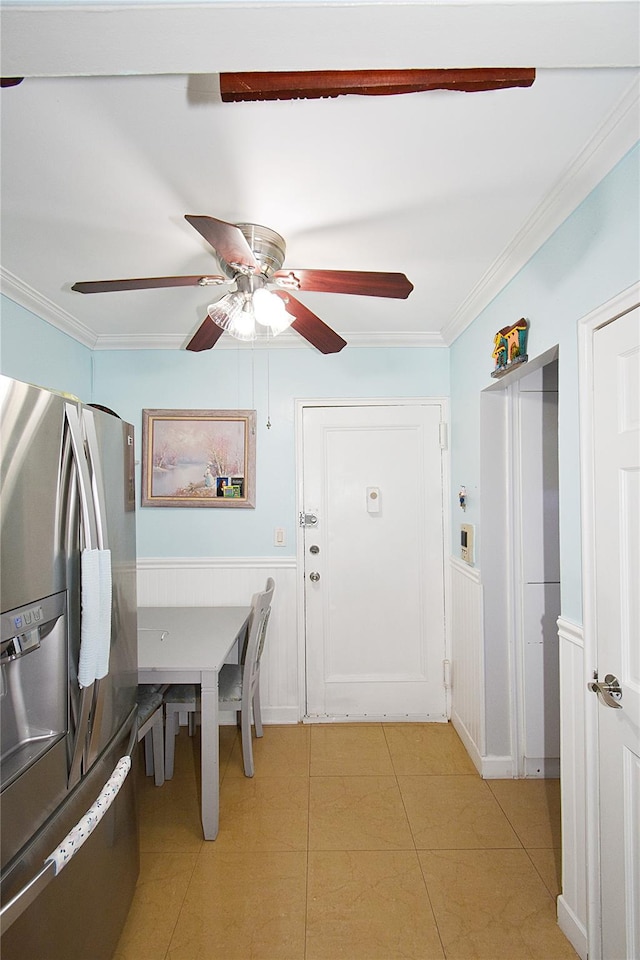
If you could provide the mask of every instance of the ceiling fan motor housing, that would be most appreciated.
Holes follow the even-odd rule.
[[[236,225],[242,233],[250,247],[260,267],[260,273],[269,279],[281,268],[285,258],[286,246],[284,239],[277,233],[269,228],[260,225],[248,223],[237,223]]]

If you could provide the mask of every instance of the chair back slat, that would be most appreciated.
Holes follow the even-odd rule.
[[[255,595],[252,605],[252,610],[244,656],[243,685],[243,701],[250,703],[255,687],[259,673],[260,661],[264,647],[275,585],[273,578],[267,578],[265,590]]]

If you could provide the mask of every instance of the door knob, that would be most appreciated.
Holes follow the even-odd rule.
[[[588,689],[592,692],[596,693],[601,702],[605,705],[615,709],[622,709],[622,704],[619,702],[622,698],[622,689],[618,680],[613,674],[607,674],[602,682],[595,679],[587,684]]]
[[[312,582],[318,582],[320,579],[320,575],[319,573],[314,571],[310,573],[309,577]]]

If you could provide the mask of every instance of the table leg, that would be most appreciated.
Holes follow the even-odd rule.
[[[218,833],[219,821],[219,740],[218,717],[218,672],[202,672],[201,685],[201,770],[202,792],[202,823],[205,840],[215,840]]]

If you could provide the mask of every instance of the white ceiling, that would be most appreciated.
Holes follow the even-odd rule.
[[[286,237],[288,267],[404,271],[415,286],[407,301],[323,294],[299,295],[309,308],[353,344],[450,344],[639,137],[638,5],[634,2],[476,3],[249,2],[220,0],[214,3],[2,3],[2,75],[27,77],[21,85],[1,90],[1,272],[3,292],[93,348],[182,347],[217,295],[197,287],[84,295],[69,290],[74,281],[218,272],[213,252],[184,218],[185,213],[266,224]],[[538,67],[532,88],[467,94],[442,91],[391,97],[341,97],[333,100],[224,104],[219,101],[217,70],[330,69],[493,65]],[[293,333],[280,337],[280,344],[311,347]],[[216,349],[238,343],[223,337]]]

